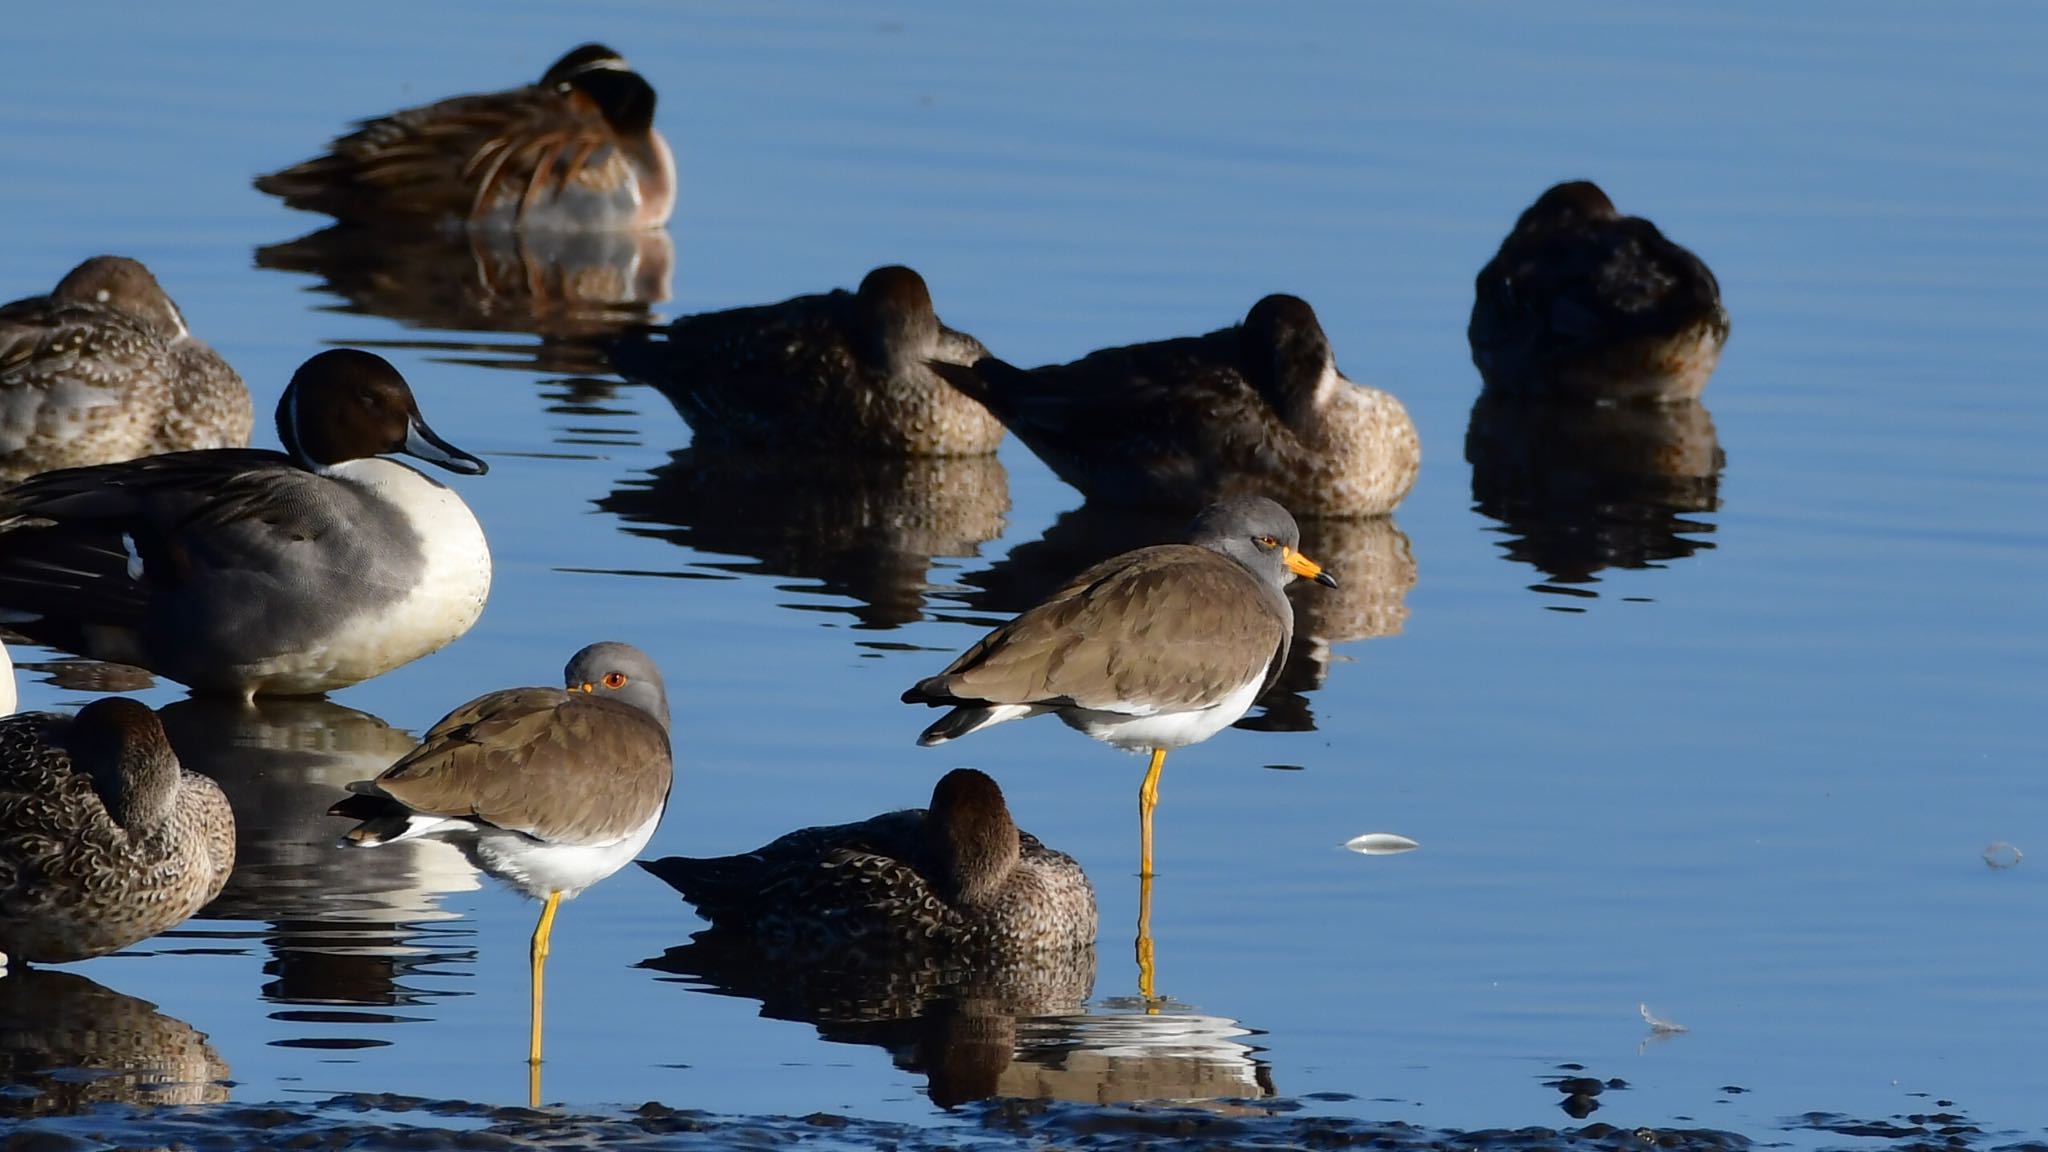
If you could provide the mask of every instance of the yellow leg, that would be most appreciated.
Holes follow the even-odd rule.
[[[1148,1013],[1155,1014],[1159,1011],[1157,998],[1154,945],[1150,931],[1152,876],[1146,875],[1140,877],[1140,894],[1138,924],[1135,951],[1139,974],[1139,989]]]
[[[1152,816],[1158,800],[1158,785],[1167,752],[1166,748],[1155,748],[1145,777],[1140,790],[1141,844],[1141,877],[1148,878],[1154,874],[1152,864],[1153,850]]]
[[[529,1063],[536,1066],[541,1062],[543,1005],[543,976],[553,924],[561,896],[561,892],[553,892],[546,900],[531,942],[531,1022]],[[537,1089],[537,1081],[532,1087]]]

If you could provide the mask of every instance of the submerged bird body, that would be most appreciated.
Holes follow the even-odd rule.
[[[224,795],[212,779],[182,770],[153,711],[131,699],[97,699],[72,719],[34,712],[0,720],[0,954],[28,962],[61,963],[109,953],[174,927],[193,915],[220,893],[234,864],[234,819]]]
[[[1297,575],[1334,586],[1335,580],[1297,550],[1300,529],[1283,507],[1263,497],[1240,497],[1208,507],[1196,520],[1187,544],[1146,547],[1111,558],[1082,573],[1042,602],[990,633],[942,671],[904,692],[903,701],[952,709],[920,735],[919,744],[932,746],[1002,722],[1048,713],[1094,738],[1131,751],[1150,750],[1153,758],[1140,792],[1144,870],[1150,874],[1150,820],[1166,750],[1205,740],[1243,716],[1283,667],[1291,644],[1294,618],[1283,588]]]
[[[1327,337],[1310,306],[1296,297],[1273,294],[1255,304],[1243,323],[1202,336],[1100,350],[1072,363],[1024,371],[989,357],[965,367],[934,363],[934,369],[992,411],[1063,479],[1093,500],[1132,506],[1195,508],[1240,495],[1272,495],[1300,515],[1376,516],[1390,512],[1411,489],[1419,468],[1421,446],[1411,417],[1391,393],[1351,382],[1338,371]]]
[[[617,53],[598,44],[585,44],[556,61],[537,84],[496,93],[457,97],[361,122],[355,131],[336,140],[327,154],[255,180],[257,189],[283,198],[288,205],[359,223],[421,222],[482,228],[557,231],[611,231],[661,227],[671,214],[677,189],[673,153],[653,124],[656,93]]]
[[[778,303],[685,317],[642,338],[623,340],[612,347],[613,362],[622,374],[663,391],[704,441],[743,446],[861,451],[906,455],[978,455],[995,451],[1004,431],[986,408],[955,390],[933,371],[929,362],[966,365],[988,354],[980,342],[939,322],[924,280],[909,268],[892,266],[872,270],[855,291],[802,296]]]
[[[302,365],[280,402],[277,422],[286,453],[237,448],[177,453],[36,476],[0,493],[0,608],[11,625],[34,640],[98,659],[144,667],[206,693],[304,695],[346,686],[433,652],[466,632],[480,614],[490,586],[490,555],[476,518],[450,489],[378,453],[404,452],[462,473],[481,474],[486,465],[440,440],[425,424],[403,379],[381,357],[336,349]]]
[[[1698,399],[1713,372],[1730,329],[1714,274],[1696,254],[1666,238],[1649,220],[1620,214],[1605,193],[1590,181],[1572,181],[1550,188],[1521,216],[1493,259],[1478,273],[1468,335],[1474,361],[1488,389],[1508,394],[1559,399],[1677,402]]]
[[[629,645],[607,642],[587,646],[572,657],[564,672],[565,688],[527,687],[488,693],[454,710],[428,729],[419,745],[374,780],[357,782],[330,813],[361,821],[345,838],[356,846],[369,847],[423,835],[447,839],[463,850],[478,867],[545,905],[532,942],[533,996],[532,1062],[539,1063],[541,979],[557,905],[626,865],[645,847],[662,819],[672,779],[668,702],[660,674],[647,655]]]
[[[719,932],[745,940],[775,957],[891,962],[922,953],[983,957],[1088,948],[1096,937],[1097,919],[1093,888],[1075,860],[1016,828],[996,782],[979,772],[960,768],[937,784],[930,807],[887,813],[862,822],[794,831],[750,853],[707,859],[675,857],[642,862],[642,866],[680,891]]]
[[[144,265],[124,257],[98,256],[79,264],[49,294],[0,305],[0,473],[13,477],[174,451],[246,445],[254,417],[248,390],[234,370],[209,347],[192,336],[177,308]]]

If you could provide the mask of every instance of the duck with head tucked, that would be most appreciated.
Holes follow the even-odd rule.
[[[70,271],[48,295],[25,298],[0,306],[0,476],[18,478],[53,469],[132,459],[165,452],[246,445],[253,422],[253,406],[244,382],[216,352],[192,336],[181,313],[145,266],[129,258],[103,255],[88,259]]]
[[[1686,402],[1700,398],[1731,330],[1715,276],[1699,257],[1664,236],[1650,220],[1620,214],[1604,191],[1592,182],[1580,180],[1556,184],[1524,211],[1492,260],[1478,273],[1468,332],[1473,359],[1487,390],[1506,395],[1573,401]]]
[[[1097,917],[1093,888],[1076,861],[1017,828],[996,781],[973,769],[955,769],[936,783],[929,808],[886,813],[858,823],[800,829],[749,853],[715,858],[669,857],[640,864],[676,889],[720,932],[743,939],[777,958],[889,963],[908,956],[940,954],[963,959],[1087,949],[1096,937]]]
[[[940,322],[924,278],[908,267],[886,266],[869,271],[854,293],[841,289],[770,304],[683,317],[660,329],[617,341],[610,350],[613,365],[626,378],[653,386],[669,398],[702,441],[750,448],[927,456],[981,455],[996,451],[1004,427],[984,406],[953,389],[932,370],[931,363],[967,365],[988,356],[981,342]]]
[[[212,779],[182,770],[155,712],[136,701],[120,697],[95,700],[71,718],[33,712],[0,720],[0,954],[31,963],[60,963],[103,955],[162,932],[190,918],[220,893],[234,865],[234,818],[224,795]]]
[[[988,408],[1062,478],[1092,500],[1117,505],[1193,510],[1232,496],[1260,494],[1278,499],[1300,516],[1384,516],[1404,498],[1419,473],[1420,445],[1415,425],[1400,401],[1389,392],[1352,382],[1338,371],[1329,341],[1312,307],[1298,297],[1274,294],[1257,301],[1242,323],[1201,336],[1103,349],[1072,363],[1022,370],[991,357],[963,366],[934,360],[931,368]]]
[[[661,227],[673,209],[677,180],[671,149],[654,126],[655,90],[614,50],[592,42],[575,48],[553,64],[536,84],[489,94],[461,96],[359,122],[355,131],[334,141],[329,153],[256,179],[257,189],[281,197],[289,205],[361,224],[414,223],[561,232],[634,230]]]
[[[485,473],[485,462],[446,443],[427,425],[405,380],[390,364],[372,353],[336,348],[301,365],[280,399],[276,423],[285,451],[225,449],[174,453],[35,476],[0,492],[0,620],[34,641],[99,660],[142,667],[210,695],[312,695],[353,684],[438,650],[466,632],[481,613],[491,582],[491,558],[479,523],[453,490],[385,456],[403,453],[467,476]]]

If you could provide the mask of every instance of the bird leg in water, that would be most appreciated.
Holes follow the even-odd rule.
[[[1157,1014],[1159,1010],[1159,999],[1156,992],[1155,953],[1150,927],[1152,886],[1153,878],[1148,874],[1140,877],[1139,913],[1135,952],[1139,973],[1139,989],[1147,1014]]]
[[[547,897],[531,942],[531,1026],[529,1063],[536,1066],[541,1062],[543,1001],[543,975],[545,962],[548,955],[552,927],[561,896],[557,890]]]

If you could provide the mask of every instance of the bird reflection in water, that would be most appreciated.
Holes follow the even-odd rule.
[[[1713,533],[1715,525],[1696,516],[1719,509],[1718,487],[1725,460],[1710,413],[1697,401],[1666,404],[1564,404],[1483,394],[1471,411],[1465,453],[1473,468],[1472,491],[1476,510],[1502,523],[1506,557],[1541,569],[1547,579],[1534,590],[1581,598],[1597,595],[1586,587],[1605,568],[1652,568],[1715,546],[1699,537]]]
[[[19,1119],[37,1116],[82,1114],[102,1104],[163,1105],[219,1104],[229,1099],[229,1068],[205,1036],[188,1024],[159,1012],[154,1004],[109,989],[76,972],[19,968],[0,980],[0,1087],[0,1117]]]
[[[218,781],[236,812],[238,866],[219,897],[200,914],[213,920],[263,922],[253,933],[270,949],[263,996],[278,1004],[322,1006],[320,1011],[279,1011],[274,1018],[300,1024],[346,1026],[394,1022],[390,1013],[341,1011],[334,1006],[389,1007],[420,1002],[436,994],[407,984],[407,975],[470,960],[475,951],[467,935],[427,927],[456,916],[438,907],[441,894],[477,889],[481,881],[456,848],[435,842],[409,842],[377,854],[345,854],[327,810],[349,781],[374,776],[414,745],[413,737],[373,716],[321,699],[258,699],[254,704],[189,698],[163,708],[162,721],[182,762]],[[302,1037],[284,1042],[291,1046],[354,1048],[382,1042],[353,1034]]]
[[[526,333],[541,337],[539,345],[413,341],[388,345],[441,350],[466,363],[586,376],[610,373],[600,346],[629,328],[648,323],[650,306],[669,298],[674,252],[666,231],[572,233],[382,228],[336,225],[291,241],[256,249],[257,266],[321,277],[317,290],[342,298],[335,310],[386,317],[414,328],[485,333]]]
[[[1408,539],[1390,516],[1349,519],[1300,518],[1301,551],[1343,578],[1336,590],[1299,580],[1287,591],[1295,613],[1294,643],[1280,677],[1258,701],[1260,710],[1237,722],[1236,727],[1266,731],[1314,731],[1316,722],[1307,695],[1323,686],[1337,644],[1398,634],[1407,620],[1406,596],[1417,580],[1417,568]],[[1129,510],[1086,504],[1061,515],[1039,540],[1020,544],[990,567],[961,577],[965,590],[956,597],[977,612],[1002,617],[1026,610],[1091,564],[1132,548],[1183,539],[1190,514]]]
[[[944,1108],[988,1098],[1044,1099],[1096,1104],[1158,1101],[1208,1103],[1269,1097],[1275,1093],[1269,1068],[1241,1038],[1252,1033],[1228,1019],[1197,1014],[1179,1005],[1154,1003],[1147,1014],[1087,1011],[1096,972],[1092,948],[1038,958],[1030,965],[943,965],[935,963],[857,968],[772,962],[751,949],[706,933],[643,964],[703,992],[761,1001],[761,1017],[811,1023],[828,1042],[880,1046],[898,1067],[927,1076],[930,1099]]]
[[[757,564],[699,561],[693,567],[818,581],[814,592],[856,600],[847,610],[867,629],[891,629],[922,618],[929,566],[935,557],[969,557],[1000,534],[1010,505],[1006,473],[995,456],[905,457],[766,453],[705,445],[679,450],[645,477],[629,479],[595,503],[625,521],[627,533],[669,541],[701,554],[749,557]]]

